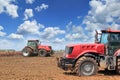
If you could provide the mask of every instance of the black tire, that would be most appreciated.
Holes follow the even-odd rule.
[[[28,48],[24,48],[22,52],[22,54],[24,57],[28,57],[32,55],[32,49]]]
[[[119,76],[120,74],[120,70],[118,69],[116,69],[116,72]]]
[[[51,50],[50,55],[51,56],[55,53],[53,52],[55,51]]]
[[[117,59],[116,71],[116,73],[120,75],[120,59]]]
[[[40,51],[39,49],[38,56],[45,57],[47,56],[47,51],[43,49],[41,49]]]
[[[83,57],[79,59],[76,63],[75,68],[75,72],[76,72],[78,76],[88,76],[95,75],[98,71],[98,66],[96,62],[93,58],[87,57]]]

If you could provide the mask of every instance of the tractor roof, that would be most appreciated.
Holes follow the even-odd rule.
[[[120,33],[120,30],[112,30],[108,29],[110,30],[102,30],[102,32],[111,33]]]
[[[38,40],[27,40],[30,42],[36,42],[34,41],[39,42],[39,40]]]

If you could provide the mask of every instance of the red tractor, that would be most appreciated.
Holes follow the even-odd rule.
[[[53,55],[53,51],[51,46],[48,46],[39,44],[39,40],[28,40],[27,47],[26,45],[22,51],[22,55],[26,57],[35,55],[42,56],[42,57],[49,56]]]
[[[118,72],[116,73],[120,74],[120,30],[112,30],[108,29],[110,30],[102,30],[101,33],[99,33],[96,31],[95,39],[95,43],[91,44],[81,44],[71,45],[67,45],[65,51],[64,56],[60,58],[57,58],[58,62],[58,67],[59,67],[64,70],[70,70],[74,72],[79,76],[88,76],[95,75],[98,71],[99,68],[102,68],[106,70],[113,71],[111,70]],[[98,39],[98,35],[101,35],[100,39],[99,37]]]

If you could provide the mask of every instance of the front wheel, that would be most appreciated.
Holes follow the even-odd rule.
[[[22,55],[25,57],[27,57],[31,56],[32,52],[33,51],[29,48],[24,48],[22,52]]]
[[[83,57],[79,59],[76,63],[75,67],[76,73],[80,76],[88,76],[95,75],[97,73],[98,69],[98,67],[96,61],[92,58],[87,57]]]

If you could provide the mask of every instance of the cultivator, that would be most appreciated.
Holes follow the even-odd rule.
[[[21,55],[21,52],[17,51],[11,52],[12,51],[8,52],[10,51],[6,51],[4,52],[0,52],[0,57],[5,56],[12,56]]]

